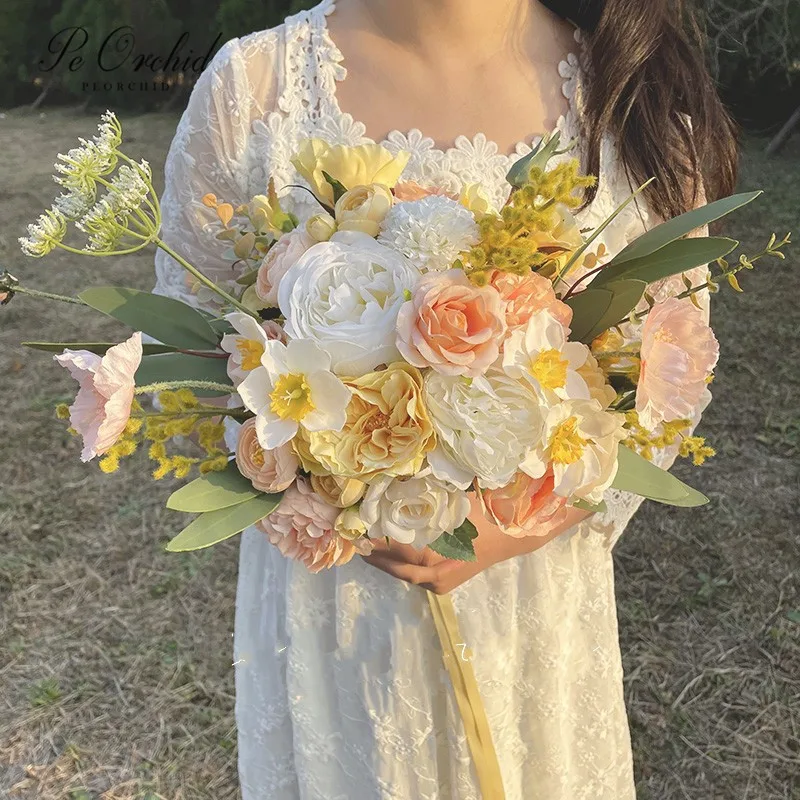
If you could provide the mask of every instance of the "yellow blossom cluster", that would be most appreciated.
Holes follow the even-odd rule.
[[[626,425],[629,435],[625,444],[648,460],[653,460],[653,449],[662,449],[674,444],[680,439],[678,454],[683,457],[692,457],[694,465],[698,466],[704,463],[706,459],[715,455],[715,450],[706,444],[704,437],[696,436],[686,436],[684,432],[690,428],[692,422],[687,419],[679,419],[662,423],[660,433],[655,433],[647,430],[639,424],[638,414],[634,409],[625,413]]]
[[[120,438],[108,449],[99,462],[100,469],[105,473],[113,473],[119,468],[121,459],[133,455],[141,444],[149,442],[148,456],[158,464],[152,475],[157,481],[171,474],[178,478],[186,477],[196,465],[201,474],[225,469],[228,461],[227,452],[223,442],[225,426],[214,417],[214,409],[203,405],[192,391],[186,388],[175,391],[162,391],[156,396],[161,409],[156,412],[145,412],[139,401],[134,398],[131,408],[131,415]],[[205,454],[200,457],[167,454],[167,443],[178,437],[187,437],[193,435]],[[56,415],[64,420],[69,417],[69,408],[64,404],[57,406]]]
[[[578,160],[572,159],[549,169],[531,167],[527,182],[514,192],[498,215],[486,215],[479,220],[480,241],[465,256],[463,267],[476,285],[486,285],[490,271],[494,269],[519,275],[535,270],[552,278],[562,264],[583,241],[568,211],[580,207],[582,190],[594,184],[596,178],[580,174]]]

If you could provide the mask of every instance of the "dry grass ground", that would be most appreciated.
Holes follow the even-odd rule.
[[[85,338],[120,337],[122,329],[84,310],[18,298],[0,314],[0,796],[23,799],[221,800],[237,797],[231,653],[236,541],[193,555],[167,555],[162,546],[180,522],[162,507],[168,486],[154,489],[141,459],[110,479],[78,462],[76,445],[52,416],[52,406],[74,391],[69,378],[43,356],[19,348],[19,339],[69,339],[80,325]],[[707,509],[690,514],[648,506],[617,546],[621,632],[641,800],[799,800],[800,788],[800,640],[798,460],[800,453],[799,280],[797,251],[786,264],[769,264],[756,276],[745,276],[745,296],[726,292],[717,298],[714,319],[724,355],[703,429],[720,454],[692,478],[714,500]],[[153,280],[149,256],[112,261],[55,257],[36,263],[17,252],[16,237],[53,195],[47,164],[93,123],[63,111],[42,117],[11,114],[0,120],[0,263],[25,280],[55,291],[108,282],[147,288]],[[739,215],[734,226],[751,251],[757,250],[772,230],[800,229],[800,141],[795,140],[781,157],[767,163],[759,154],[760,142],[749,148],[743,184],[773,186],[769,199]],[[159,164],[177,118],[152,115],[129,120],[126,130],[133,149]]]

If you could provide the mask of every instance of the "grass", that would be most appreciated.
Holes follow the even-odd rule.
[[[169,486],[152,487],[146,462],[136,459],[110,478],[78,462],[76,444],[53,417],[52,406],[73,393],[72,381],[43,355],[18,347],[20,339],[69,339],[79,325],[88,340],[120,339],[122,327],[80,308],[58,307],[20,298],[0,311],[0,705],[0,796],[25,800],[224,800],[237,797],[231,646],[237,546],[233,540],[197,555],[165,553],[163,545],[180,527],[180,518],[162,508]],[[798,800],[800,765],[800,594],[798,590],[798,452],[800,433],[798,325],[798,252],[743,278],[744,296],[725,290],[715,299],[714,318],[723,356],[702,430],[720,453],[699,471],[680,465],[679,472],[712,497],[711,506],[693,513],[646,505],[617,546],[617,582],[627,690],[640,800]],[[36,263],[19,255],[15,238],[53,196],[47,164],[93,123],[69,112],[49,112],[44,117],[7,114],[0,124],[4,152],[0,175],[0,265],[41,288],[59,292],[104,283],[149,288],[153,280],[150,255],[104,261],[58,256]],[[748,252],[760,250],[771,231],[800,230],[800,142],[796,138],[779,158],[765,161],[759,140],[748,143],[742,186],[770,186],[769,196],[739,214],[730,230],[742,236]],[[136,154],[158,165],[176,126],[175,115],[148,115],[127,121],[126,136]]]

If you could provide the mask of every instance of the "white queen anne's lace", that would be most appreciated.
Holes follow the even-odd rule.
[[[312,576],[302,565],[285,559],[259,530],[248,529],[241,540],[235,640],[239,766],[244,800],[478,800],[479,795],[460,718],[442,664],[440,648],[424,593],[354,558],[348,565]],[[629,736],[623,701],[610,549],[641,501],[633,495],[611,491],[607,510],[531,554],[493,565],[451,593],[486,708],[508,800],[634,800]],[[236,278],[213,235],[213,213],[200,202],[209,190],[236,205],[263,191],[270,175],[289,206],[303,221],[320,210],[307,191],[287,188],[300,180],[289,161],[301,140],[311,135],[351,145],[369,141],[364,125],[339,109],[334,87],[347,73],[325,22],[334,4],[329,0],[291,17],[283,25],[226,43],[200,78],[176,134],[166,166],[164,238],[218,281]],[[451,148],[441,149],[421,131],[390,132],[382,144],[393,152],[403,148],[412,154],[402,178],[458,194],[465,183],[479,182],[497,208],[509,193],[504,175],[515,160],[530,151],[535,135],[507,155],[481,134],[458,137]],[[594,227],[631,192],[612,140],[603,145],[597,198],[577,216],[580,227]],[[579,55],[570,55],[558,66],[571,110],[557,123],[566,141],[578,135],[582,75]],[[650,224],[647,210],[630,204],[601,238],[612,252]],[[200,305],[181,269],[160,251],[156,258],[157,290]],[[674,291],[674,285],[650,287],[658,300]],[[659,454],[662,466],[672,462],[674,450]]]

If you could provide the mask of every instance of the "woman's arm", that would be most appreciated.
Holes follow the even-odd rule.
[[[382,540],[376,541],[373,554],[362,557],[370,564],[395,577],[439,594],[447,593],[492,565],[514,557],[531,553],[591,516],[592,512],[571,508],[564,522],[549,529],[536,534],[517,538],[504,533],[500,528],[488,521],[481,511],[477,497],[471,493],[470,500],[472,508],[469,517],[479,533],[474,542],[477,561],[467,562],[444,558],[429,548],[418,550],[410,545],[404,545],[391,540],[389,544]]]

